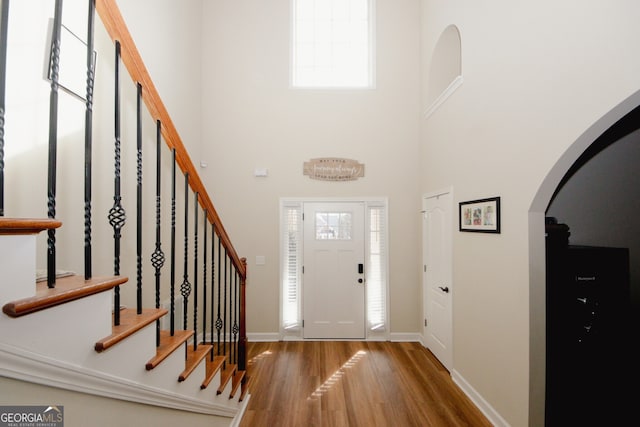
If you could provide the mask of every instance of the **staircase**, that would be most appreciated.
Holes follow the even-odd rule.
[[[52,23],[48,163],[39,167],[37,160],[5,159],[5,146],[19,145],[5,128],[7,61],[7,26],[11,27],[10,0],[2,0],[0,66],[0,307],[0,377],[117,400],[210,416],[215,425],[237,425],[249,399],[249,377],[247,373],[245,307],[246,260],[238,256],[228,235],[133,42],[115,0],[88,0],[86,110],[83,135],[84,157],[84,174],[84,210],[63,216],[73,219],[63,224],[56,211],[56,206],[76,205],[67,189],[76,185],[69,169],[58,171],[57,150],[60,137],[69,145],[70,136],[59,137],[58,120],[68,112],[57,102],[62,95],[57,74],[62,26],[62,0],[56,0]],[[115,51],[115,134],[111,142],[115,157],[105,158],[105,140],[93,145],[94,100],[95,66],[89,58],[94,51],[93,14],[97,12]],[[21,217],[4,217],[13,210],[24,211],[13,203],[5,207],[5,193],[12,202],[32,197],[16,197],[12,190],[38,194],[40,169],[47,170],[47,219]],[[121,149],[120,111],[137,110],[137,151]],[[115,165],[112,180],[105,180],[100,165],[100,181],[92,180],[93,157]],[[57,240],[56,232],[84,228],[84,248],[70,248],[68,234]],[[5,163],[33,169],[28,181],[11,179],[19,174],[5,174]],[[124,77],[133,82],[138,94],[120,94],[120,63],[125,67]],[[156,142],[152,146],[142,137],[144,120],[150,120],[157,129]],[[127,183],[121,159],[130,154],[138,176]],[[62,270],[76,258],[84,258],[84,275]],[[125,206],[120,193],[136,194],[136,206]],[[156,159],[152,168],[142,164],[143,148]],[[113,200],[108,217],[94,218],[93,211],[106,207]],[[46,270],[40,266],[42,249],[46,249]],[[185,181],[183,191],[175,184],[180,173]],[[154,199],[152,208],[143,208],[146,199]],[[177,232],[183,233],[183,248],[177,242]],[[0,395],[8,396],[11,390],[0,390]],[[123,227],[132,215],[134,224]],[[92,197],[92,191],[102,197],[96,201]],[[109,273],[94,276],[93,270]],[[112,235],[111,241],[97,240]],[[59,176],[63,185],[55,185]]]
[[[187,342],[193,339],[193,330],[177,331],[172,338],[166,330],[161,332],[161,346],[155,346],[155,321],[167,314],[167,309],[145,309],[141,315],[130,309],[121,310],[121,324],[113,327],[110,290],[127,282],[125,277],[96,277],[89,280],[74,275],[56,280],[56,288],[48,288],[46,282],[35,282],[35,235],[44,230],[60,227],[60,222],[53,220],[19,220],[0,218],[0,261],[3,278],[0,292],[4,315],[0,316],[2,376],[104,396],[229,417],[234,417],[241,413],[249,387],[241,385],[245,373],[221,356],[209,358],[214,346],[201,344],[195,352]]]

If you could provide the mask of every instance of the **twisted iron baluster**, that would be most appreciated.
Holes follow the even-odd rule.
[[[137,83],[137,135],[137,179],[136,212],[136,250],[137,284],[136,288],[137,304],[137,315],[142,314],[142,117],[141,105],[142,103],[142,85]]]
[[[241,261],[244,272],[240,277],[239,304],[240,309],[239,316],[240,316],[239,323],[238,361],[238,369],[246,372],[247,356],[246,315],[246,282],[247,262],[246,258],[242,258]],[[246,379],[243,379],[243,384],[245,383]]]
[[[228,264],[228,254],[225,246],[224,253],[225,251],[224,262],[224,290],[223,313],[223,356],[226,356],[227,352],[226,353],[227,345],[226,339],[227,337],[227,326],[228,322],[227,313],[227,294],[228,280],[227,276]]]
[[[9,5],[9,0],[4,0],[1,2],[0,21],[0,40],[5,41],[0,44],[0,217],[4,217],[4,174],[5,164],[4,159],[5,155],[4,151],[5,143],[5,111],[6,107],[5,102],[6,80],[7,39],[8,29]]]
[[[185,209],[184,244],[184,264],[183,281],[180,288],[181,294],[183,298],[183,329],[187,330],[187,320],[188,298],[191,292],[191,285],[188,278],[188,202],[189,180],[189,174],[185,173]]]
[[[215,223],[212,223],[211,254],[211,302],[210,325],[210,342],[212,346],[214,343],[214,311],[215,289]],[[212,351],[210,357],[213,362],[214,356],[215,351]]]
[[[221,317],[221,280],[222,274],[220,274],[221,262],[221,240],[219,235],[218,237],[218,288],[217,311],[217,316],[215,324],[216,329],[217,333],[217,354],[221,356],[221,331],[223,324]]]
[[[235,306],[233,328],[233,337],[235,353],[235,362],[237,365],[238,355],[238,351],[237,344],[238,346],[238,341],[237,337],[239,330],[237,319],[239,307],[238,298],[238,271],[234,268],[235,272],[234,287],[234,292],[235,296],[234,298],[235,302]]]
[[[170,268],[171,272],[170,283],[170,335],[174,337],[175,329],[175,287],[176,271],[175,267],[176,247],[176,198],[176,149],[172,148],[172,174],[171,207],[171,233]]]
[[[120,84],[119,79],[120,57],[120,42],[116,40],[115,49],[115,124],[114,128],[115,140],[115,164],[114,187],[114,206],[110,209],[108,217],[109,221],[114,230],[114,275],[120,275],[120,248],[121,230],[124,226],[126,222],[126,215],[121,203],[121,151],[120,128]],[[120,286],[114,287],[114,323],[116,326],[120,324]]]
[[[89,280],[92,276],[92,242],[91,238],[92,222],[92,125],[92,113],[94,80],[95,74],[94,51],[94,29],[95,7],[95,0],[89,0],[87,34],[87,60],[86,58],[87,69],[85,111],[85,148],[84,171],[84,183],[85,187],[84,198],[84,258],[85,280]]]
[[[229,325],[229,358],[232,364],[235,364],[234,355],[233,339],[232,330],[232,322],[234,309],[233,302],[233,291],[232,287],[233,279],[233,262],[230,265],[230,270],[229,287],[230,291],[229,296],[229,311],[230,309],[228,321]]]
[[[56,176],[57,154],[57,135],[58,113],[59,70],[62,10],[62,0],[56,0],[55,5],[54,20],[51,49],[50,68],[51,84],[49,116],[48,163],[48,197],[47,201],[48,211],[48,218],[55,218],[56,214]],[[56,279],[56,244],[55,229],[52,228],[47,231],[47,282],[49,288],[54,288]]]
[[[160,297],[161,273],[160,271],[163,266],[165,261],[165,257],[161,247],[161,123],[158,119],[157,122],[156,162],[156,236],[155,249],[151,256],[151,263],[155,270],[155,305],[156,309],[160,309]],[[156,322],[156,345],[160,346],[160,318]]]
[[[207,209],[204,209],[204,226],[203,233],[204,237],[203,248],[204,251],[203,256],[203,343],[206,344],[206,331],[207,309],[207,249],[208,241],[207,237],[208,219],[208,213]]]
[[[193,322],[194,336],[193,345],[194,353],[197,349],[197,322],[198,300],[198,292],[197,288],[198,278],[198,192],[195,192],[194,197],[194,266],[194,279],[194,299]]]

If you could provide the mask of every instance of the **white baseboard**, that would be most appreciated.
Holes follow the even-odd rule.
[[[422,338],[420,334],[418,333],[410,333],[407,332],[403,333],[390,333],[389,341],[393,342],[422,342]]]
[[[466,381],[459,372],[454,369],[451,373],[452,380],[458,385],[467,396],[487,418],[495,427],[508,427],[510,426],[490,404]]]
[[[247,333],[248,342],[275,342],[283,340],[292,341],[303,341],[304,339],[300,337],[285,337],[281,339],[280,333],[275,332],[271,333]],[[388,340],[392,342],[422,342],[422,336],[418,333],[390,333]],[[366,340],[369,341],[386,341],[386,339],[382,339],[379,337],[372,337]]]
[[[275,342],[280,341],[280,334],[275,332],[273,333],[247,333],[247,338],[249,342]]]

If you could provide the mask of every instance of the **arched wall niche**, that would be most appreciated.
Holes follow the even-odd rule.
[[[640,105],[640,89],[623,101],[589,127],[563,154],[551,169],[543,181],[531,204],[529,211],[529,266],[530,324],[530,395],[529,417],[530,425],[544,425],[545,390],[546,320],[545,218],[546,211],[558,188],[584,155],[593,149],[592,144],[623,118]]]
[[[434,111],[459,87],[462,82],[462,72],[461,39],[459,29],[453,24],[446,27],[441,34],[435,46],[433,54],[427,82],[426,103],[428,110],[426,114],[428,116]]]

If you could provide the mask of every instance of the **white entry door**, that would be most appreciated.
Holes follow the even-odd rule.
[[[314,202],[304,203],[303,308],[303,338],[308,339],[365,339],[365,327],[364,222],[364,202]]]
[[[453,361],[452,338],[452,265],[451,243],[452,237],[452,192],[445,192],[436,195],[424,198],[424,224],[423,228],[424,280],[423,288],[425,317],[423,334],[426,346],[450,372]]]

